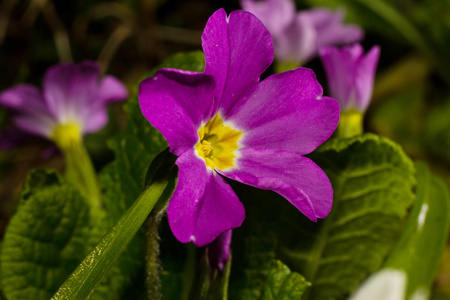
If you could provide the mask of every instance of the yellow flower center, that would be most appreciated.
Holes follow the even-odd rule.
[[[72,124],[66,124],[58,125],[54,130],[50,138],[56,143],[61,150],[69,149],[80,143],[82,138],[80,127],[76,124],[70,123]]]
[[[229,126],[224,126],[223,121],[218,112],[214,117],[210,119],[207,123],[200,128],[198,132],[199,137],[199,141],[195,147],[199,156],[205,160],[206,166],[212,169],[216,168],[222,170],[232,167],[234,167],[234,160],[235,156],[234,152],[238,147],[238,139],[242,136],[242,132],[233,129]]]

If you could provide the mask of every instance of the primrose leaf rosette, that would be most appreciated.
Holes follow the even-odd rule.
[[[262,23],[253,14],[242,11],[234,11],[228,16],[221,8],[210,17],[202,35],[202,43],[205,56],[205,71],[201,73],[171,69],[161,69],[152,77],[145,79],[139,86],[139,100],[143,114],[166,138],[172,153],[178,156],[176,163],[179,168],[177,186],[167,208],[169,224],[176,238],[182,242],[193,242],[198,246],[206,245],[225,231],[240,226],[245,216],[244,207],[223,176],[258,188],[277,192],[313,221],[327,216],[331,208],[333,191],[329,180],[323,171],[309,159],[302,156],[311,152],[331,136],[339,121],[339,104],[333,99],[322,96],[323,90],[310,69],[300,68],[271,76],[260,82],[259,77],[273,61],[273,46],[271,36]]]

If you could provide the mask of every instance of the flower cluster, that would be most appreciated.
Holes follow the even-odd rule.
[[[234,11],[228,16],[223,9],[215,12],[208,21],[202,36],[202,43],[205,56],[205,72],[201,73],[170,69],[161,69],[152,77],[145,79],[139,86],[139,99],[142,112],[149,122],[161,132],[168,142],[171,152],[178,156],[178,182],[167,209],[169,223],[174,234],[182,243],[192,241],[199,246],[208,244],[225,231],[240,226],[245,216],[244,207],[224,178],[225,177],[262,189],[275,191],[284,197],[311,220],[324,217],[329,213],[332,202],[332,187],[325,173],[304,154],[308,154],[330,137],[337,125],[339,118],[339,104],[333,99],[322,96],[322,88],[311,69],[301,68],[271,76],[260,82],[259,78],[273,60],[273,48],[271,36],[262,23],[252,14],[244,11]]]
[[[342,23],[344,15],[342,11],[338,11],[334,12],[330,10],[322,8],[318,8],[297,12],[296,13],[295,4],[292,0],[265,0],[261,1],[253,0],[241,0],[241,7],[257,16],[264,24],[271,34],[274,40],[275,57],[280,61],[300,64],[305,63],[317,55],[320,48],[324,46],[353,43],[359,41],[363,36],[363,31],[355,25],[346,25]]]

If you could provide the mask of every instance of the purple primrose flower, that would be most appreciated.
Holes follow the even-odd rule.
[[[262,1],[252,0],[241,0],[241,6],[246,10],[256,15],[265,25],[273,37],[275,54],[276,58],[281,61],[296,63],[304,63],[316,56],[320,48],[324,46],[332,45],[353,43],[360,40],[363,36],[363,32],[357,25],[343,25],[344,12],[340,11],[335,12],[324,8],[318,8],[296,12],[295,3],[291,0],[266,0]]]
[[[85,133],[95,132],[104,126],[107,122],[106,106],[109,102],[125,99],[128,95],[125,86],[114,77],[107,75],[100,79],[100,69],[96,63],[88,61],[80,64],[64,63],[54,66],[47,70],[43,82],[43,92],[31,84],[20,84],[4,91],[0,95],[0,105],[6,107],[11,114],[15,127],[25,133],[35,135],[54,140],[59,136],[67,134],[72,134],[80,136]],[[1,143],[6,144],[7,140]]]
[[[328,80],[330,95],[339,102],[341,110],[344,111],[355,109],[361,112],[365,111],[369,105],[372,94],[375,73],[380,51],[379,47],[375,46],[364,56],[362,45],[356,44],[339,49],[334,47],[325,47],[320,50],[320,56],[325,69]]]
[[[182,242],[192,241],[198,246],[206,245],[227,230],[240,226],[245,216],[244,207],[223,176],[258,188],[276,191],[312,220],[325,217],[329,212],[332,202],[332,187],[325,173],[309,159],[301,155],[309,153],[330,137],[337,125],[339,118],[339,104],[333,99],[322,96],[323,90],[310,69],[301,68],[271,76],[260,82],[259,78],[273,60],[273,47],[270,34],[255,16],[245,11],[234,11],[228,16],[221,8],[210,17],[202,34],[202,43],[205,56],[205,72],[201,73],[171,69],[161,69],[152,77],[146,79],[139,85],[139,100],[143,114],[167,139],[171,152],[177,156],[178,182],[167,209],[169,223],[176,238]]]

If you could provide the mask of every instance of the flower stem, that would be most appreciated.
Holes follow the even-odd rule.
[[[356,110],[349,110],[341,112],[340,118],[337,130],[337,134],[339,138],[347,138],[362,134],[363,132],[363,113]]]
[[[160,249],[159,245],[160,239],[158,232],[158,228],[162,218],[162,212],[157,214],[150,214],[147,219],[145,224],[146,230],[146,279],[147,299],[152,300],[158,300],[162,299],[160,274],[162,269],[159,257]]]
[[[59,147],[65,156],[66,168],[65,175],[67,179],[78,187],[79,189],[87,198],[92,207],[101,207],[101,194],[94,167],[81,139],[78,143],[73,143],[66,147]]]

